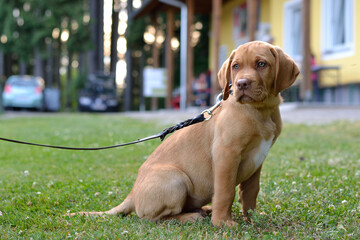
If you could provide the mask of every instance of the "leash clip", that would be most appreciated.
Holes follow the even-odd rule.
[[[207,121],[211,119],[213,115],[213,111],[217,109],[220,106],[223,99],[223,93],[221,93],[217,96],[216,100],[216,104],[210,108],[203,111],[201,114],[203,114],[207,113],[209,115],[206,119],[205,117],[205,121]]]

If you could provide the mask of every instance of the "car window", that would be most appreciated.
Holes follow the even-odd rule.
[[[15,80],[11,82],[11,85],[16,86],[32,87],[34,87],[38,86],[38,83],[35,81],[27,80],[23,81],[25,80]]]

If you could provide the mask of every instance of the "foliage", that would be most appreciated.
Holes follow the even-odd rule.
[[[360,239],[360,194],[358,184],[360,180],[359,159],[360,122],[339,122],[321,126],[291,125],[285,123],[283,132],[265,162],[262,173],[260,193],[258,199],[258,209],[254,211],[250,222],[244,221],[241,216],[241,205],[235,200],[232,210],[234,219],[240,224],[234,229],[212,227],[209,216],[202,222],[183,224],[173,221],[163,221],[155,223],[140,219],[134,214],[127,217],[64,217],[67,210],[72,212],[87,210],[103,211],[119,204],[130,191],[136,177],[137,170],[159,143],[155,140],[119,149],[90,152],[63,151],[17,145],[1,142],[0,147],[1,166],[0,171],[0,233],[3,239],[54,239],[76,238],[81,239],[256,239]],[[34,117],[11,119],[0,119],[0,136],[37,142],[73,146],[100,146],[129,141],[156,133],[166,127],[158,123],[125,118],[120,115],[72,114],[58,114],[45,117]]]
[[[61,31],[65,29],[71,30],[68,42],[67,40],[68,49],[73,51],[82,52],[87,50],[91,47],[90,38],[90,32],[88,24],[82,20],[87,10],[85,7],[86,0],[48,0],[44,1],[34,0],[17,0],[13,1],[7,0],[0,0],[0,35],[5,35],[7,38],[7,42],[0,45],[0,51],[7,53],[16,54],[23,61],[28,63],[32,59],[35,47],[39,47],[43,52],[42,56],[46,56],[45,51],[47,50],[46,46],[46,42],[51,42],[53,29],[57,28]]]
[[[145,44],[144,40],[143,35],[147,26],[145,17],[141,18],[130,21],[128,28],[128,31],[126,32],[127,46],[129,49],[134,50],[138,50],[142,51],[142,48],[143,50]]]
[[[200,39],[198,43],[194,48],[194,76],[197,77],[202,73],[206,73],[209,69],[209,57],[210,45],[209,47],[210,24],[209,15],[196,15],[195,18],[194,23],[198,22],[198,21],[202,23],[203,27],[200,31],[201,35],[200,34]]]

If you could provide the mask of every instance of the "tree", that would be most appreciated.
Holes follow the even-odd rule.
[[[44,76],[48,87],[52,87],[54,78],[57,86],[61,88],[61,83],[59,74],[60,58],[67,57],[69,66],[71,66],[72,55],[78,57],[93,47],[90,36],[88,0],[16,0],[12,1],[8,0],[0,0],[0,35],[1,39],[0,50],[8,58],[15,63],[17,67],[5,70],[3,74],[10,75],[15,69],[15,73],[19,72],[19,65],[25,66],[24,72]],[[45,59],[47,63],[47,72],[52,74],[45,74],[42,66]],[[68,73],[67,88],[71,86],[70,81],[73,77]],[[60,39],[64,32],[68,32],[68,37]],[[33,72],[30,70],[29,65],[35,66]],[[68,71],[71,71],[72,67],[68,67]],[[77,71],[75,75],[79,75]]]

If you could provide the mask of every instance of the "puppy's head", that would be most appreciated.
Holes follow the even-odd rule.
[[[250,42],[240,46],[231,53],[230,57],[226,60],[218,73],[218,78],[220,85],[223,89],[224,94],[223,99],[226,100],[229,96],[229,85],[232,81],[233,98],[234,96],[239,103],[261,103],[271,96],[277,96],[279,92],[291,86],[299,73],[299,69],[293,60],[279,48],[264,42],[257,41],[253,42]]]

